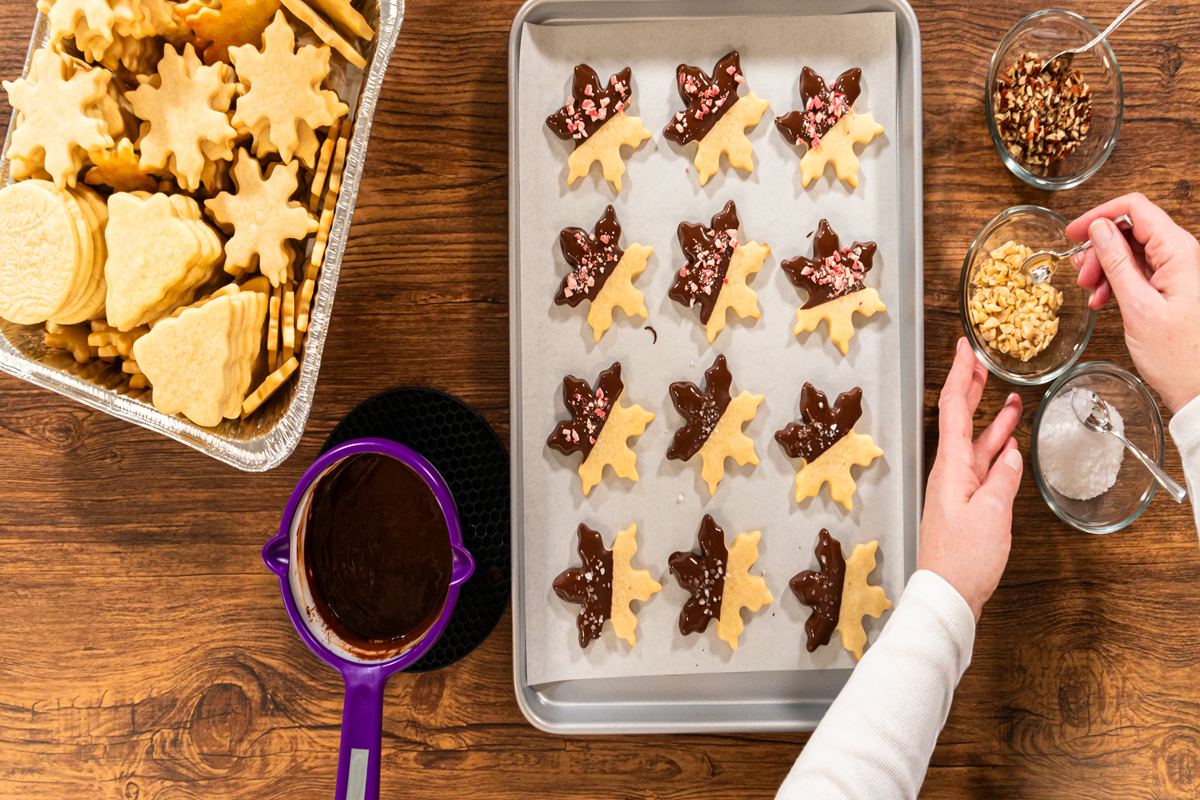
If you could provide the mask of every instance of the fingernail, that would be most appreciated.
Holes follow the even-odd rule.
[[[1116,228],[1110,220],[1101,218],[1094,221],[1089,227],[1089,237],[1095,247],[1106,247],[1112,239]]]
[[[1001,457],[1005,464],[1017,472],[1022,469],[1022,457],[1019,450],[1013,448],[1005,451]]]
[[[1085,253],[1078,253],[1070,257],[1070,261],[1073,267],[1078,271],[1082,268],[1085,258]]]
[[[957,344],[957,350],[961,352],[962,351],[969,346],[966,337],[959,337]]]
[[[1006,400],[1006,405],[1012,405],[1020,401],[1020,396],[1016,393],[1010,393]]]

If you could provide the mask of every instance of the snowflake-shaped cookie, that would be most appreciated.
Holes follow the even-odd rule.
[[[560,231],[560,249],[571,270],[562,282],[555,298],[555,304],[576,307],[586,299],[591,303],[587,318],[597,342],[612,325],[614,308],[620,307],[627,315],[648,316],[643,294],[633,286],[632,279],[643,272],[653,248],[633,243],[626,250],[619,246],[621,231],[613,206],[609,205],[591,233],[581,228],[571,227]]]

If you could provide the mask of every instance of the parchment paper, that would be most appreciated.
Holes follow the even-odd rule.
[[[887,312],[856,320],[857,333],[845,358],[829,340],[827,324],[797,338],[792,332],[801,297],[778,265],[783,260],[812,253],[809,235],[824,216],[846,243],[875,240],[879,251],[867,280],[887,305],[898,301],[898,271],[912,267],[897,258],[898,193],[895,145],[897,46],[893,13],[846,16],[732,19],[563,26],[525,26],[519,80],[520,236],[520,367],[523,385],[522,485],[524,502],[525,632],[529,684],[600,677],[850,667],[854,662],[835,634],[829,646],[807,653],[803,625],[809,614],[786,585],[801,570],[818,568],[813,550],[820,528],[827,527],[849,555],[856,543],[880,540],[879,565],[872,576],[895,602],[903,588],[900,405],[899,323]],[[675,67],[682,61],[708,69],[735,47],[740,53],[746,88],[772,104],[750,136],[756,169],[749,175],[734,171],[723,158],[720,172],[700,188],[692,161],[695,145],[682,149],[661,137],[662,127],[682,106],[675,89]],[[736,654],[717,636],[714,622],[703,635],[682,636],[676,620],[687,595],[666,569],[671,552],[698,549],[696,533],[704,513],[712,513],[730,541],[741,531],[763,531],[753,574],[762,574],[776,602],[749,615]],[[674,235],[680,221],[708,221],[730,198],[736,202],[742,225],[740,240],[767,243],[773,251],[749,285],[758,293],[762,319],[743,321],[730,312],[726,329],[709,346],[696,310],[683,308],[666,297],[674,273],[685,262]],[[798,395],[805,380],[833,397],[857,385],[864,390],[864,413],[855,430],[871,435],[886,454],[867,469],[854,468],[858,488],[852,513],[832,501],[827,490],[797,506],[793,495],[798,462],[788,458],[772,435],[798,416]],[[776,130],[772,119],[799,105],[798,77],[807,64],[831,81],[851,65],[863,68],[863,91],[855,108],[872,113],[887,131],[861,150],[860,185],[852,190],[834,177],[832,168],[805,190],[800,183],[799,154]],[[580,455],[565,457],[545,446],[545,438],[566,412],[561,401],[562,378],[569,373],[594,381],[614,360],[622,363],[626,405],[636,403],[658,415],[642,436],[630,439],[641,480],[635,483],[610,473],[585,499],[577,472]],[[571,144],[555,138],[543,121],[569,98],[573,67],[578,63],[589,63],[603,79],[629,64],[633,69],[633,111],[654,135],[629,156],[620,195],[601,178],[599,165],[571,188],[565,182]],[[639,619],[636,648],[617,638],[610,627],[584,651],[578,646],[575,617],[580,607],[560,601],[550,587],[556,574],[579,563],[575,530],[581,521],[601,532],[609,548],[617,531],[637,523],[639,549],[632,566],[648,570],[665,588],[646,603],[633,604]],[[582,304],[575,310],[552,302],[567,267],[557,245],[558,232],[569,225],[590,229],[611,202],[623,227],[622,246],[635,242],[655,247],[646,271],[634,283],[645,295],[650,319],[628,318],[617,310],[613,326],[596,345]],[[734,388],[766,396],[745,433],[754,440],[761,464],[740,468],[727,458],[726,475],[713,498],[700,476],[700,461],[667,461],[665,452],[682,419],[671,404],[667,386],[678,379],[701,383],[718,352],[727,355]],[[891,612],[865,623],[873,640]]]

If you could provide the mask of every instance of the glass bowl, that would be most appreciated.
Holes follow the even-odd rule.
[[[1126,527],[1136,520],[1150,504],[1157,488],[1155,478],[1130,453],[1125,453],[1114,486],[1103,494],[1089,500],[1076,500],[1062,495],[1044,479],[1039,461],[1038,439],[1043,415],[1051,400],[1064,392],[1076,388],[1090,389],[1108,401],[1122,415],[1125,436],[1155,462],[1162,466],[1165,450],[1164,425],[1156,403],[1143,383],[1131,373],[1113,364],[1102,362],[1085,362],[1076,366],[1059,378],[1048,390],[1034,417],[1031,440],[1031,458],[1036,481],[1043,498],[1058,517],[1072,527],[1087,533],[1108,534]]]
[[[1123,93],[1122,78],[1114,53],[1106,40],[1088,51],[1074,56],[1072,66],[1081,70],[1083,81],[1091,86],[1093,118],[1086,138],[1071,156],[1046,166],[1027,165],[1011,156],[1002,142],[996,122],[993,93],[998,75],[1012,65],[1021,54],[1032,51],[1044,58],[1087,43],[1100,33],[1084,18],[1070,11],[1050,9],[1033,13],[1016,24],[1001,41],[992,57],[985,89],[986,116],[993,143],[1009,171],[1028,183],[1042,189],[1057,190],[1078,186],[1098,171],[1112,152],[1118,137],[1123,115]]]
[[[975,288],[971,283],[990,252],[1011,240],[1028,246],[1035,251],[1045,249],[1061,251],[1075,244],[1066,237],[1067,220],[1054,212],[1037,206],[1025,205],[1010,208],[997,215],[977,235],[966,256],[960,280],[960,314],[966,335],[976,354],[994,374],[1014,384],[1037,385],[1051,381],[1063,373],[1078,359],[1090,338],[1097,313],[1088,307],[1088,292],[1077,285],[1074,271],[1067,262],[1060,265],[1048,282],[1062,293],[1062,303],[1057,312],[1059,331],[1047,348],[1027,362],[992,349],[984,340],[970,318],[970,305]]]

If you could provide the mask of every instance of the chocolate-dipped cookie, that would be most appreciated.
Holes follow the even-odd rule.
[[[837,235],[825,219],[820,219],[813,241],[813,258],[799,257],[783,261],[781,267],[793,284],[807,292],[807,299],[798,311],[794,333],[812,332],[823,319],[828,321],[830,338],[845,356],[854,333],[853,314],[858,313],[868,317],[886,309],[875,289],[864,285],[866,273],[871,270],[877,247],[875,241],[857,242],[843,248]]]
[[[851,68],[842,73],[830,88],[820,75],[805,65],[800,76],[800,108],[775,119],[776,126],[789,143],[797,145],[804,144],[807,148],[800,162],[803,187],[821,174],[828,163],[833,163],[838,178],[847,182],[857,188],[859,161],[852,148],[855,143],[866,143],[884,130],[870,115],[857,113],[853,105],[861,91],[861,69]]]
[[[566,455],[581,453],[582,459],[578,471],[582,481],[582,489],[585,497],[600,480],[605,465],[610,465],[618,476],[638,480],[635,455],[629,448],[626,441],[630,436],[640,435],[655,415],[637,405],[623,407],[619,404],[624,391],[620,362],[616,362],[599,375],[594,393],[587,381],[570,375],[565,377],[563,383],[563,401],[571,415],[570,420],[560,421],[547,439],[548,446]]]
[[[620,247],[621,228],[612,205],[608,205],[591,233],[582,228],[568,227],[560,231],[560,248],[570,270],[562,281],[554,302],[558,305],[579,306],[585,299],[591,303],[587,319],[597,342],[612,325],[614,308],[619,307],[628,315],[648,316],[643,294],[633,286],[632,279],[643,272],[653,248],[632,243],[627,250]]]
[[[561,139],[573,141],[574,149],[568,159],[569,172],[567,180],[569,186],[577,178],[586,176],[595,161],[600,161],[604,177],[619,192],[621,188],[621,178],[626,170],[621,154],[621,145],[635,147],[651,135],[639,118],[626,114],[632,98],[631,69],[627,67],[610,77],[608,82],[601,81],[595,71],[585,63],[575,67],[571,101],[547,118],[547,126]]]
[[[705,387],[702,391],[695,383],[684,381],[672,383],[669,389],[674,407],[686,421],[685,426],[677,430],[667,453],[668,459],[687,461],[699,453],[702,460],[702,475],[713,495],[724,474],[724,459],[731,456],[740,465],[759,463],[753,443],[742,431],[742,427],[753,419],[763,396],[744,391],[735,398],[731,397],[732,376],[724,355],[718,355],[713,365],[705,373]]]
[[[816,496],[824,483],[829,482],[831,498],[849,510],[853,508],[852,497],[857,487],[850,471],[851,465],[868,466],[883,453],[869,436],[857,434],[852,428],[861,416],[862,390],[857,387],[840,395],[831,408],[825,394],[806,382],[800,396],[801,423],[792,422],[776,433],[775,438],[783,447],[789,457],[802,459],[803,463],[796,476],[796,502]]]
[[[694,160],[701,186],[718,171],[721,153],[726,153],[731,166],[753,173],[752,146],[744,132],[745,127],[756,125],[769,104],[751,92],[742,98],[737,91],[745,81],[737,51],[732,51],[717,62],[711,77],[700,68],[683,64],[678,66],[676,74],[677,89],[685,107],[683,111],[677,112],[664,129],[664,137],[685,146],[693,142],[698,144]]]
[[[707,339],[711,343],[725,326],[727,308],[742,317],[761,318],[756,293],[746,285],[747,278],[761,269],[770,248],[752,241],[740,245],[738,238],[740,223],[735,204],[731,199],[711,220],[710,227],[702,223],[680,222],[677,231],[677,237],[687,263],[677,272],[668,296],[685,307],[699,306],[701,323],[705,326]]]
[[[681,587],[691,594],[680,613],[679,626],[681,634],[701,633],[707,629],[710,620],[717,620],[717,636],[728,643],[733,650],[738,650],[738,639],[744,627],[740,612],[743,607],[755,612],[774,600],[762,577],[749,575],[748,570],[758,558],[759,531],[738,534],[731,547],[726,548],[724,532],[710,515],[704,515],[697,537],[702,553],[698,556],[692,551],[676,552],[669,557],[669,569]]]

